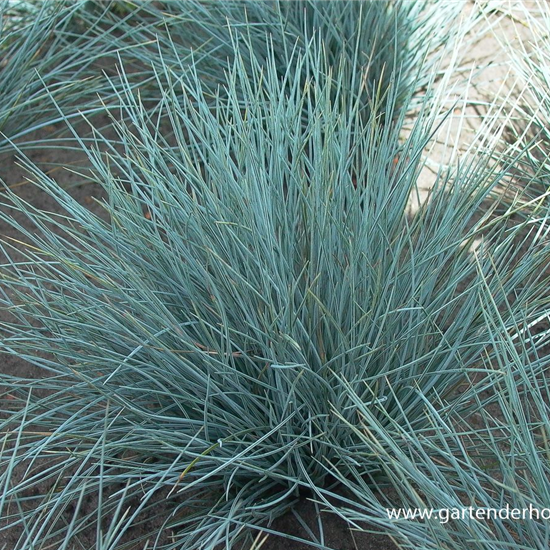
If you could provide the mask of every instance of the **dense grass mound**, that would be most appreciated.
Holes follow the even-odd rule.
[[[223,74],[235,57],[235,39],[245,42],[254,57],[241,52],[242,69],[252,76],[255,62],[264,64],[270,56],[279,77],[283,78],[289,66],[295,63],[297,54],[304,55],[314,41],[318,41],[330,67],[344,62],[346,73],[341,75],[349,95],[360,94],[371,99],[382,92],[381,97],[392,86],[398,107],[404,106],[412,88],[419,91],[430,82],[443,47],[449,46],[463,30],[462,26],[449,24],[460,14],[464,2],[439,7],[426,0],[415,2],[349,2],[318,0],[302,0],[291,2],[269,1],[229,1],[205,3],[199,0],[176,1],[161,3],[145,3],[125,9],[119,4],[90,3],[90,8],[80,13],[85,29],[99,20],[96,32],[110,28],[109,40],[115,40],[117,48],[124,51],[123,58],[126,66],[130,61],[143,68],[138,74],[143,79],[143,71],[156,69],[157,77],[162,79],[163,65],[182,73],[190,60],[201,77],[203,87],[213,93],[225,82]],[[294,66],[295,77],[308,78],[308,69],[305,63],[299,73]]]
[[[6,189],[1,219],[22,232],[20,241],[2,241],[0,306],[5,312],[0,350],[31,360],[45,376],[31,380],[5,378],[12,386],[4,401],[1,515],[23,529],[18,548],[73,547],[82,535],[96,528],[96,546],[103,549],[146,544],[131,528],[153,518],[146,548],[215,549],[252,545],[258,530],[269,530],[273,521],[306,496],[360,528],[374,523],[407,548],[449,548],[495,548],[503,542],[514,549],[548,537],[540,523],[525,531],[506,524],[480,528],[462,522],[455,528],[389,520],[384,508],[391,504],[449,506],[462,503],[537,502],[527,487],[547,479],[543,444],[530,433],[548,418],[545,404],[546,338],[533,330],[548,309],[548,215],[542,204],[522,217],[522,201],[480,216],[479,207],[507,182],[517,157],[467,154],[459,165],[438,173],[427,201],[412,215],[407,205],[417,192],[423,152],[439,122],[440,104],[431,79],[391,65],[389,74],[373,61],[356,74],[358,55],[319,32],[293,50],[280,49],[274,34],[259,47],[252,38],[255,21],[266,17],[264,4],[250,3],[257,10],[249,27],[219,44],[225,56],[212,56],[210,66],[227,69],[209,74],[190,50],[162,49],[151,62],[156,92],[140,94],[123,60],[109,96],[120,108],[112,123],[119,134],[115,144],[95,130],[92,147],[74,131],[92,166],[88,178],[101,184],[107,196],[104,218],[94,215],[36,167],[26,164],[36,185],[56,199],[63,215],[37,210]],[[307,3],[310,12],[277,3],[276,18],[317,26],[323,4]],[[124,37],[144,13],[104,11]],[[325,4],[328,18],[352,25],[358,4],[351,3],[340,20]],[[509,422],[503,426],[485,411],[497,405]],[[518,448],[527,472],[514,478]],[[429,85],[423,102],[414,98],[423,81]],[[476,415],[485,415],[482,430],[471,429]],[[419,108],[414,123],[406,122],[412,104]],[[211,28],[207,13],[195,36]],[[226,15],[239,6],[230,2],[218,10]],[[11,260],[15,247],[25,255],[22,261]],[[326,548],[322,533],[310,543]],[[385,5],[368,3],[368,15]],[[521,400],[531,393],[533,403],[524,408]],[[24,225],[8,212],[25,215]],[[202,5],[190,2],[188,15]]]
[[[509,259],[510,246],[489,246],[503,230],[495,220],[468,227],[479,205],[499,180],[484,163],[473,163],[436,183],[430,202],[412,218],[407,218],[407,201],[415,189],[421,153],[430,135],[430,116],[420,117],[406,142],[398,141],[404,114],[391,126],[379,124],[377,104],[351,103],[342,82],[347,68],[335,68],[312,47],[312,56],[298,56],[281,82],[273,57],[244,70],[238,49],[221,100],[204,99],[200,78],[190,74],[172,83],[153,119],[130,91],[123,97],[128,124],[117,125],[125,153],[89,153],[96,176],[108,193],[108,223],[94,216],[38,171],[37,184],[54,196],[67,212],[63,217],[34,211],[12,194],[12,205],[26,214],[39,231],[23,230],[28,261],[3,266],[4,304],[16,319],[4,327],[3,349],[32,359],[53,375],[30,384],[48,390],[48,398],[31,402],[22,416],[10,465],[46,454],[60,458],[48,473],[61,487],[42,496],[35,512],[27,515],[27,542],[47,540],[60,513],[84,495],[125,484],[117,499],[99,499],[97,517],[103,519],[132,497],[142,496],[135,512],[155,505],[155,492],[169,488],[176,510],[198,507],[196,515],[170,516],[169,522],[179,533],[174,546],[205,549],[223,541],[228,548],[247,533],[241,526],[262,526],[287,509],[302,494],[329,495],[333,477],[375,480],[385,468],[356,428],[362,406],[371,408],[390,442],[403,430],[413,438],[431,425],[426,412],[452,410],[453,392],[480,360],[490,342],[481,283],[488,287],[497,307],[515,288],[524,287],[506,313],[505,327],[519,315],[527,321],[538,313],[539,269],[549,258],[546,248],[514,264]],[[159,119],[169,119],[178,145],[170,148],[156,129]],[[473,260],[466,245],[483,230],[488,244]],[[5,491],[14,500],[32,480]],[[111,528],[119,536],[131,522],[132,515]],[[88,522],[75,519],[68,531],[76,533]],[[492,275],[492,265],[507,269],[505,276]],[[390,95],[383,100],[385,112],[396,100]],[[26,433],[48,432],[38,440]],[[41,352],[53,353],[53,358],[39,359]]]
[[[0,153],[10,150],[12,141],[25,148],[59,145],[61,136],[65,138],[64,146],[74,147],[74,142],[58,132],[61,119],[51,100],[62,108],[64,117],[74,123],[83,114],[90,118],[109,109],[117,112],[120,106],[111,86],[122,62],[126,73],[125,85],[139,90],[144,105],[150,112],[156,108],[168,83],[163,77],[166,67],[178,73],[186,73],[191,65],[200,76],[203,87],[213,95],[219,92],[219,85],[224,83],[224,72],[234,57],[234,40],[245,41],[258,60],[264,64],[271,50],[278,73],[281,78],[298,53],[308,49],[311,41],[317,41],[332,66],[345,59],[346,73],[344,80],[350,96],[361,93],[365,102],[393,86],[400,109],[412,86],[419,92],[429,83],[443,48],[453,43],[463,27],[450,25],[460,11],[463,1],[439,8],[427,0],[412,3],[358,2],[314,0],[286,1],[236,1],[206,2],[195,0],[152,2],[41,0],[0,2]],[[33,132],[49,127],[48,135],[37,144]],[[244,54],[240,60],[250,72],[254,61]],[[80,126],[81,139],[87,137]]]

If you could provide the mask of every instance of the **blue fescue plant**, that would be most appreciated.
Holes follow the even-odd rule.
[[[75,145],[59,130],[65,126],[64,120],[72,120],[85,114],[89,118],[111,106],[110,86],[103,73],[110,70],[115,75],[120,46],[108,38],[115,36],[122,42],[125,38],[122,22],[114,20],[110,27],[104,14],[109,12],[109,5],[103,7],[94,19],[87,14],[87,0],[2,1],[0,8],[0,153],[12,152],[13,141],[21,148],[43,148],[59,146],[68,147]],[[140,85],[155,80],[149,67],[149,73],[139,73]],[[64,117],[59,116],[59,107],[63,109]],[[35,132],[41,132],[40,139],[35,136]],[[139,68],[132,66],[136,74]],[[53,104],[52,97],[58,107]]]
[[[328,59],[333,63],[342,58],[346,60],[348,92],[374,95],[398,80],[397,100],[401,107],[411,85],[419,92],[425,89],[443,49],[457,38],[459,26],[448,24],[457,18],[464,2],[456,2],[442,7],[425,0],[413,3],[351,2],[309,0],[297,2],[263,1],[203,1],[135,2],[82,0],[4,1],[0,3],[0,152],[10,152],[14,140],[20,148],[73,147],[75,142],[59,131],[60,116],[50,100],[50,94],[63,110],[65,118],[74,121],[84,112],[87,117],[117,106],[105,75],[116,76],[116,66],[122,61],[128,78],[127,84],[139,88],[142,101],[149,111],[154,109],[167,82],[157,82],[164,72],[163,64],[185,72],[189,63],[193,64],[207,90],[215,94],[223,80],[223,73],[232,54],[234,38],[246,40],[257,56],[265,60],[271,43],[276,45],[274,54],[281,78],[289,62],[314,39],[321,40]],[[36,140],[34,133],[48,127],[48,135]],[[369,78],[366,88],[360,81],[366,74]],[[247,67],[251,62],[246,56],[241,58]]]
[[[493,155],[500,167],[496,169],[507,173],[504,187],[499,186],[487,212],[514,212],[505,223],[510,227],[491,243],[481,237],[481,248],[474,252],[477,282],[481,291],[480,306],[487,329],[488,346],[461,389],[461,396],[444,412],[431,408],[429,430],[413,434],[394,423],[391,435],[377,418],[381,408],[362,407],[359,396],[353,398],[361,410],[362,419],[352,427],[380,459],[389,480],[384,486],[391,488],[391,497],[381,500],[368,477],[348,476],[346,485],[353,495],[340,498],[344,516],[359,529],[366,521],[385,526],[390,522],[387,509],[432,510],[446,520],[394,517],[391,521],[399,546],[404,548],[481,550],[506,548],[543,550],[550,545],[550,460],[548,430],[550,419],[548,376],[550,372],[549,338],[550,300],[548,289],[549,204],[548,199],[548,121],[550,116],[548,38],[550,15],[547,4],[535,3],[515,3],[515,12],[502,11],[515,20],[521,30],[518,43],[504,40],[511,63],[511,77],[518,77],[519,87],[494,100],[491,113],[494,118],[484,132],[496,135],[495,119],[503,132],[493,147],[479,146],[484,155]],[[538,297],[530,312],[524,309],[526,292]],[[474,517],[451,518],[451,511],[460,514],[471,507]],[[494,300],[497,286],[506,294],[502,302]],[[499,4],[489,3],[487,12]],[[509,276],[514,270],[519,278]]]
[[[163,64],[185,71],[184,62],[191,58],[206,90],[216,92],[218,85],[224,83],[223,75],[228,61],[234,58],[234,39],[244,40],[257,59],[264,62],[271,53],[280,78],[284,76],[288,66],[296,60],[296,52],[304,52],[311,40],[320,39],[329,64],[333,65],[345,60],[349,93],[357,92],[359,88],[372,96],[378,89],[385,90],[393,83],[397,103],[400,107],[414,85],[419,91],[430,82],[441,53],[463,30],[462,25],[454,25],[464,6],[464,1],[438,5],[428,0],[404,2],[302,0],[296,1],[239,1],[205,2],[201,0],[173,0],[169,2],[138,3],[130,10],[120,12],[111,8],[120,6],[121,2],[88,2],[80,14],[87,26],[101,33],[102,26],[116,28],[117,32],[105,36],[123,50],[126,63],[131,59],[142,62],[143,66],[155,68],[161,77]],[[243,54],[241,61],[248,71],[252,70],[253,60]],[[359,76],[367,74],[368,80],[366,87]]]
[[[66,547],[94,525],[98,548],[118,548],[144,515],[166,514],[158,530],[149,534],[148,547],[213,548],[248,543],[303,495],[311,495],[325,505],[338,495],[335,480],[352,489],[367,480],[370,487],[399,481],[397,464],[389,470],[383,456],[406,440],[436,442],[440,431],[431,436],[434,414],[446,419],[469,400],[482,398],[480,385],[457,393],[492,347],[492,327],[486,316],[488,297],[507,328],[540,315],[543,286],[540,270],[549,260],[546,244],[522,262],[511,262],[508,247],[493,244],[514,237],[505,221],[511,214],[474,221],[479,206],[504,176],[488,160],[473,158],[452,172],[440,173],[428,201],[413,217],[407,216],[407,203],[416,190],[422,154],[437,118],[427,102],[406,140],[399,137],[406,118],[403,110],[394,110],[398,85],[365,105],[360,94],[350,97],[345,86],[348,70],[345,59],[334,66],[314,43],[296,57],[281,80],[274,54],[259,59],[239,41],[218,98],[205,95],[200,77],[191,70],[183,74],[165,65],[162,79],[169,83],[154,113],[147,112],[129,86],[119,97],[125,115],[116,123],[123,152],[97,134],[94,139],[108,150],[88,149],[94,177],[105,188],[107,221],[90,213],[44,174],[28,165],[36,184],[56,199],[64,214],[41,212],[7,191],[4,205],[25,214],[32,230],[4,213],[1,218],[21,231],[21,241],[3,243],[2,307],[11,317],[2,324],[2,350],[30,360],[49,375],[33,380],[7,379],[26,407],[10,414],[4,424],[2,515],[23,526],[19,548],[44,547],[61,538]],[[159,121],[169,119],[176,145],[164,140]],[[18,263],[9,260],[11,246],[23,247],[26,259]],[[473,258],[468,246],[481,234],[487,243]],[[375,429],[384,434],[379,447],[366,436]],[[46,457],[49,461],[39,474],[32,469],[35,462]],[[82,505],[93,494],[98,500],[92,511]],[[166,499],[170,514],[158,507],[159,495]],[[324,548],[322,525],[314,546]],[[161,538],[168,528],[174,533],[170,541]],[[382,113],[395,123],[380,124]]]
[[[50,1],[41,3],[1,1],[0,9],[0,152],[11,149],[10,140],[20,140],[31,135],[33,131],[60,121],[59,114],[52,104],[49,94],[53,94],[59,104],[65,107],[76,104],[79,97],[78,108],[86,108],[91,113],[93,96],[85,91],[92,89],[99,79],[85,70],[92,64],[93,55],[86,60],[69,52],[70,46],[61,36],[70,26],[79,3],[68,6],[64,2]]]
[[[463,387],[471,395],[446,415],[430,406],[430,431],[413,434],[396,425],[390,435],[376,418],[378,411],[362,405],[359,398],[354,398],[363,418],[354,427],[358,436],[376,452],[390,480],[388,484],[399,496],[382,501],[365,479],[355,475],[351,497],[340,500],[347,509],[341,513],[358,528],[366,521],[386,526],[389,521],[388,509],[432,511],[435,515],[430,519],[415,517],[394,517],[391,521],[399,546],[403,548],[481,550],[503,548],[544,550],[550,543],[550,458],[548,442],[549,406],[548,366],[549,360],[548,303],[542,310],[541,316],[530,323],[517,319],[513,327],[503,319],[503,309],[495,307],[488,286],[484,280],[484,314],[490,334],[490,350],[480,362],[478,374],[483,373],[481,380],[473,378]],[[548,236],[548,213],[544,229],[534,228],[531,234],[537,249]],[[522,264],[533,249],[520,254]]]

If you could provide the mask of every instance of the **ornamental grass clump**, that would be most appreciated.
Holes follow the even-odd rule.
[[[535,286],[548,284],[548,264],[538,266],[538,276],[533,261],[539,254],[548,255],[549,214],[546,207],[537,217],[521,223],[510,234],[516,238],[501,238],[495,250],[486,256],[487,266],[477,252],[477,280],[480,291],[480,310],[486,324],[487,344],[476,368],[466,373],[460,397],[443,409],[426,402],[429,428],[413,432],[393,422],[390,434],[378,417],[386,414],[381,405],[365,406],[358,395],[351,394],[361,419],[349,426],[379,459],[382,470],[387,474],[387,482],[375,483],[358,472],[341,480],[352,493],[339,499],[340,511],[352,525],[359,526],[367,522],[387,527],[390,522],[399,548],[442,550],[482,550],[502,548],[543,550],[548,547],[550,536],[550,458],[548,442],[549,410],[549,329],[550,300],[545,286],[539,286],[533,295],[538,295],[539,316],[525,315],[511,303],[517,300],[523,303],[522,293],[533,292]],[[491,285],[509,285],[510,263],[494,264],[491,260],[500,255],[507,256],[518,273],[531,273],[530,280],[516,281],[504,302],[497,305]],[[391,488],[395,494],[382,498],[372,489]],[[521,247],[517,247],[517,231],[525,237]]]
[[[13,153],[14,142],[20,149],[76,148],[74,143],[64,132],[67,119],[75,123],[84,115],[90,119],[99,113],[104,114],[109,107],[114,108],[112,88],[105,76],[105,72],[115,74],[119,48],[108,37],[116,36],[122,42],[125,38],[123,29],[119,29],[117,20],[109,27],[102,12],[93,19],[87,15],[87,1],[48,0],[30,1],[21,0],[12,2],[2,1],[0,7],[0,153]],[[140,86],[154,80],[153,73],[140,72]],[[103,7],[107,12],[115,7],[109,4]],[[132,64],[133,73],[137,73],[140,67]],[[63,117],[58,111],[63,108]]]
[[[144,2],[48,0],[30,1],[0,2],[0,152],[12,152],[13,141],[20,148],[79,148],[63,131],[62,118],[54,107],[51,98],[63,109],[64,117],[75,124],[82,113],[89,118],[108,109],[119,109],[111,86],[116,80],[116,66],[122,62],[127,76],[126,85],[139,89],[144,106],[151,112],[156,108],[168,83],[162,79],[164,65],[185,73],[191,63],[200,76],[204,88],[214,95],[218,93],[228,61],[233,59],[233,40],[245,40],[256,56],[265,62],[271,44],[276,44],[273,53],[281,79],[298,51],[302,53],[312,39],[322,42],[328,60],[333,64],[341,58],[346,59],[347,74],[344,79],[350,95],[362,92],[364,103],[393,83],[398,106],[402,108],[411,85],[420,93],[428,83],[441,55],[462,33],[462,25],[449,26],[448,22],[456,20],[464,2],[435,7],[431,2],[400,3],[305,0],[297,2],[262,1],[194,1]],[[243,55],[242,62],[251,71],[252,60]],[[82,140],[89,138],[80,125],[79,135]],[[360,79],[369,74],[366,87]],[[102,120],[94,117],[94,125],[103,124]],[[42,130],[38,141],[34,133]]]
[[[511,243],[524,227],[509,227],[514,207],[495,217],[478,215],[478,208],[509,173],[486,156],[469,155],[457,168],[439,173],[427,202],[409,216],[408,201],[417,192],[423,152],[439,122],[436,93],[430,89],[411,128],[402,105],[412,102],[415,86],[403,101],[398,80],[373,94],[348,93],[349,59],[329,57],[318,40],[295,52],[282,78],[273,46],[257,57],[247,41],[235,37],[233,58],[215,95],[198,72],[160,62],[158,107],[147,111],[123,70],[113,85],[122,115],[113,119],[122,151],[96,131],[94,148],[81,141],[93,168],[88,176],[106,191],[105,218],[93,214],[27,161],[32,180],[58,202],[63,214],[40,211],[6,189],[1,219],[22,232],[19,241],[3,240],[1,307],[5,314],[0,349],[33,362],[44,375],[35,379],[5,378],[12,385],[4,400],[0,513],[12,527],[21,527],[18,548],[71,547],[92,529],[97,548],[143,547],[199,549],[250,546],[259,531],[270,532],[273,521],[306,496],[363,529],[373,522],[397,539],[409,529],[371,514],[353,518],[342,492],[355,493],[356,506],[381,511],[376,489],[391,487],[405,494],[402,463],[387,460],[402,444],[436,446],[458,414],[483,408],[485,391],[499,380],[482,361],[493,358],[494,337],[488,311],[499,311],[504,332],[539,318],[548,281],[542,269],[550,258],[546,238],[534,239],[527,255],[515,259]],[[131,531],[147,517],[156,526],[144,535]],[[310,544],[325,549],[322,519]],[[450,461],[461,440],[450,438],[444,456]],[[10,208],[27,217],[24,225],[9,214]],[[25,255],[23,261],[10,260],[15,247]],[[480,237],[484,241],[473,255],[469,246]],[[160,126],[169,123],[168,140]]]
[[[12,139],[21,143],[28,139],[32,146],[32,132],[60,121],[59,113],[52,103],[51,96],[66,109],[72,108],[85,110],[89,116],[94,110],[93,100],[96,100],[95,111],[98,105],[96,93],[101,90],[99,75],[90,69],[94,61],[94,52],[85,57],[70,50],[75,45],[65,40],[65,34],[73,27],[74,15],[78,10],[78,4],[69,5],[54,0],[41,3],[21,2],[0,2],[0,152],[10,151]],[[80,47],[86,40],[86,36],[81,36]],[[88,47],[92,48],[93,42],[88,41]]]
[[[265,63],[271,54],[278,75],[283,78],[290,64],[296,62],[296,53],[305,53],[311,41],[321,41],[328,63],[333,66],[345,60],[346,75],[341,74],[349,93],[371,98],[392,86],[396,102],[394,110],[404,107],[412,86],[419,93],[430,82],[442,56],[465,30],[464,26],[449,23],[458,20],[465,4],[463,0],[438,6],[431,1],[403,2],[301,0],[289,2],[276,0],[260,1],[236,1],[172,0],[167,2],[147,2],[125,5],[118,2],[88,2],[78,11],[83,28],[120,50],[126,67],[131,61],[140,68],[137,74],[143,83],[144,75],[156,73],[157,78],[162,79],[164,65],[184,73],[190,60],[201,77],[203,89],[215,95],[224,84],[224,72],[235,57],[234,40],[246,41],[249,51],[254,51],[254,60],[241,51],[242,68],[252,75],[255,62]],[[140,86],[142,101],[150,110],[168,83],[162,80],[160,88]],[[307,72],[305,64],[299,77],[306,80]],[[361,82],[361,75],[367,78],[367,83]]]

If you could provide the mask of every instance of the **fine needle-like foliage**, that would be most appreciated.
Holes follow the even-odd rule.
[[[216,96],[205,92],[200,74],[164,64],[158,82],[168,83],[155,111],[147,111],[129,84],[118,93],[123,116],[116,125],[123,152],[96,133],[95,140],[106,152],[87,148],[95,179],[105,188],[107,222],[89,212],[43,173],[28,165],[36,184],[56,199],[64,214],[41,212],[7,191],[4,207],[24,213],[33,229],[4,213],[2,219],[21,231],[20,242],[3,242],[1,306],[11,317],[2,324],[1,350],[30,360],[49,375],[29,381],[12,378],[10,394],[26,406],[12,413],[14,399],[5,402],[1,515],[23,528],[18,548],[70,547],[82,533],[95,528],[97,548],[115,548],[132,540],[132,526],[157,515],[159,522],[146,543],[151,547],[206,549],[248,543],[303,495],[311,495],[336,511],[348,507],[329,504],[339,493],[335,480],[351,490],[368,480],[369,488],[402,483],[402,467],[383,458],[408,439],[437,445],[443,429],[433,431],[435,414],[445,426],[497,378],[458,392],[491,351],[495,336],[486,315],[491,303],[506,330],[539,317],[547,281],[540,270],[550,259],[545,240],[535,240],[530,254],[515,262],[510,244],[518,232],[506,223],[512,209],[496,219],[486,216],[475,222],[479,206],[504,176],[485,159],[472,157],[452,172],[439,174],[427,203],[412,218],[407,215],[407,202],[416,191],[422,153],[437,120],[429,96],[406,140],[399,139],[405,120],[398,82],[373,96],[347,93],[348,58],[331,59],[319,40],[296,52],[282,77],[272,43],[259,58],[244,40],[235,39],[233,59]],[[175,145],[165,139],[159,124],[168,119]],[[469,245],[482,234],[485,244],[473,257]],[[23,249],[25,261],[9,260],[13,246]],[[325,548],[321,523],[312,545]],[[456,441],[443,453],[450,460]],[[381,526],[391,533],[396,528],[388,521]],[[365,434],[378,433],[376,446]],[[96,505],[83,507],[93,495]]]
[[[95,28],[99,36],[114,43],[124,54],[125,64],[131,60],[141,64],[145,71],[154,69],[161,78],[163,65],[185,72],[187,62],[192,56],[195,69],[200,75],[203,89],[215,94],[219,85],[224,83],[224,72],[235,55],[233,44],[235,39],[244,40],[257,59],[249,58],[244,52],[241,61],[244,69],[251,75],[255,61],[264,62],[272,54],[277,72],[282,79],[289,65],[296,62],[296,52],[303,53],[313,38],[322,42],[328,63],[333,67],[343,60],[346,73],[341,75],[348,94],[361,93],[371,98],[380,90],[384,92],[392,85],[397,109],[403,107],[413,88],[419,92],[431,81],[441,55],[464,31],[463,26],[455,24],[464,5],[463,1],[439,4],[426,0],[406,2],[301,0],[289,2],[277,0],[205,2],[201,0],[173,0],[168,2],[147,2],[128,5],[125,10],[122,3],[89,2],[79,14],[87,28]],[[142,101],[156,100],[154,90],[142,90]],[[117,33],[102,34],[104,28],[117,28]],[[302,80],[307,78],[307,67],[301,71]]]
[[[81,55],[71,55],[68,45],[62,37],[63,33],[73,25],[74,13],[78,6],[67,7],[64,3],[50,1],[33,5],[27,2],[9,3],[3,0],[0,5],[0,153],[11,148],[9,140],[19,140],[41,127],[50,125],[59,120],[59,114],[53,105],[50,96],[54,96],[58,104],[66,108],[77,104],[89,113],[93,111],[93,95],[88,92],[97,85],[98,75],[83,74],[93,61],[93,54],[86,60]]]
[[[232,59],[234,38],[246,41],[256,57],[265,61],[271,42],[278,73],[281,78],[297,52],[302,52],[314,38],[321,41],[330,64],[344,57],[347,74],[343,79],[350,95],[362,93],[364,103],[391,85],[395,88],[396,109],[403,107],[412,85],[419,94],[429,82],[443,52],[453,44],[463,31],[462,25],[453,25],[463,5],[462,1],[437,6],[430,1],[404,2],[302,0],[297,2],[277,1],[197,1],[139,2],[79,0],[3,1],[0,8],[0,152],[10,152],[14,141],[21,148],[75,148],[75,142],[60,131],[60,117],[49,96],[62,108],[65,118],[74,122],[84,112],[87,117],[119,107],[107,77],[114,83],[119,63],[124,64],[128,85],[139,89],[142,102],[149,112],[156,108],[168,83],[162,80],[164,63],[175,71],[187,72],[190,62],[201,77],[203,88],[211,94],[218,93],[228,61]],[[253,61],[244,56],[242,61],[249,71]],[[79,134],[82,141],[88,138],[80,126]],[[42,129],[39,140],[34,134]],[[104,123],[94,118],[96,126]],[[110,135],[112,144],[117,137]]]
[[[550,148],[550,133],[549,129],[550,119],[550,57],[549,53],[550,43],[550,9],[547,3],[534,1],[530,7],[522,2],[518,5],[523,8],[519,13],[523,23],[528,27],[528,31],[523,30],[522,37],[516,43],[516,50],[512,50],[509,43],[508,53],[512,60],[515,73],[520,77],[521,81],[522,94],[518,102],[522,109],[518,109],[517,117],[519,121],[515,131],[515,138],[524,143],[531,139],[530,148],[526,160],[530,161],[532,171],[539,176],[548,175],[550,171],[550,167],[548,163],[548,155]]]
[[[348,477],[347,486],[353,496],[340,501],[348,507],[343,515],[356,526],[367,521],[386,526],[390,522],[400,547],[415,549],[482,550],[502,548],[544,550],[550,543],[550,456],[548,443],[549,409],[549,332],[547,328],[550,302],[543,287],[537,290],[541,315],[530,321],[516,312],[506,320],[515,296],[511,293],[506,304],[497,307],[489,279],[496,279],[503,283],[508,276],[507,266],[483,265],[480,254],[476,253],[477,273],[481,291],[481,306],[487,329],[488,346],[481,356],[478,367],[469,373],[458,398],[443,411],[426,402],[429,430],[413,433],[394,423],[389,433],[377,417],[382,412],[381,407],[363,406],[358,395],[352,394],[361,418],[353,427],[363,443],[376,454],[389,481],[385,485],[399,495],[382,500],[373,492],[372,483],[358,475]],[[515,240],[503,239],[496,247],[500,254],[505,252],[521,271],[530,272],[533,256],[548,248],[549,214],[547,208],[542,217],[521,223],[524,240],[518,250]],[[390,517],[388,510],[404,509],[400,517]],[[519,283],[516,288],[525,290],[525,283]],[[427,510],[432,516],[421,515]],[[541,273],[540,280],[549,276]]]
[[[116,66],[121,50],[137,46],[132,28],[124,28],[125,21],[114,18],[109,25],[107,15],[116,10],[118,3],[106,3],[91,17],[87,0],[70,1],[66,0],[14,1],[0,0],[0,153],[12,152],[13,141],[21,148],[74,147],[75,143],[60,131],[66,127],[64,120],[76,121],[84,114],[89,118],[98,113],[104,114],[107,108],[113,108],[114,94],[105,74],[116,75]],[[132,70],[137,83],[142,86],[155,79],[150,66],[144,72],[142,63],[132,63],[132,56],[128,56],[126,67]],[[125,29],[130,33],[131,38],[125,36]],[[63,108],[63,118],[59,113],[59,108]]]
[[[489,22],[497,29],[495,33],[504,53],[504,58],[509,67],[508,85],[502,86],[499,97],[493,101],[502,104],[502,109],[508,120],[506,138],[507,144],[503,141],[501,149],[506,148],[511,155],[520,150],[526,151],[517,164],[510,169],[514,184],[513,190],[528,199],[547,200],[550,165],[548,161],[550,150],[550,9],[548,3],[533,0],[526,2],[517,2],[508,6],[490,3],[481,10]],[[513,32],[504,32],[498,24],[510,17],[514,23]]]

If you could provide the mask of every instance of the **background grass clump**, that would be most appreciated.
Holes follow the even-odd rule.
[[[298,52],[312,49],[312,41],[333,66],[345,60],[346,74],[341,76],[349,97],[361,93],[366,117],[369,103],[375,96],[384,97],[389,85],[393,86],[397,109],[406,107],[403,102],[413,88],[420,95],[431,79],[444,48],[455,42],[463,31],[461,26],[450,26],[460,12],[461,2],[436,8],[430,1],[411,3],[316,1],[284,2],[229,1],[219,2],[186,1],[148,2],[48,0],[41,2],[22,1],[0,3],[0,49],[3,58],[0,73],[0,153],[12,153],[13,142],[22,150],[51,150],[54,156],[59,148],[75,150],[73,164],[78,165],[80,147],[66,130],[65,120],[76,126],[80,140],[94,142],[86,124],[81,123],[83,114],[96,128],[104,128],[114,146],[117,136],[110,131],[105,112],[121,113],[118,95],[127,86],[137,90],[147,112],[155,112],[169,83],[163,76],[168,71],[185,74],[191,66],[199,75],[207,96],[216,96],[224,82],[224,72],[233,58],[235,39],[245,42],[263,64],[272,48],[278,74],[282,78]],[[252,70],[253,60],[244,54],[240,59],[248,71]],[[121,82],[118,67],[124,65],[125,79]],[[161,124],[163,134],[168,138],[169,124]]]
[[[546,504],[547,334],[535,332],[548,310],[548,212],[542,201],[495,204],[496,191],[514,180],[512,169],[528,149],[477,151],[475,143],[456,164],[436,173],[428,199],[412,214],[408,205],[417,193],[426,148],[440,124],[446,89],[438,86],[430,49],[460,35],[450,33],[421,44],[431,26],[415,21],[433,5],[344,2],[285,3],[229,2],[206,7],[203,3],[100,4],[87,1],[75,14],[81,23],[95,17],[93,61],[118,58],[117,74],[101,79],[115,139],[92,126],[85,139],[53,92],[44,91],[91,165],[82,176],[102,185],[104,216],[94,214],[22,156],[34,185],[57,201],[59,212],[41,211],[6,189],[0,219],[20,232],[20,239],[3,239],[1,351],[32,361],[43,375],[36,378],[4,377],[10,387],[3,399],[0,509],[9,526],[21,528],[18,548],[73,547],[94,529],[96,548],[146,547],[191,549],[253,547],[258,532],[272,532],[273,521],[306,497],[360,529],[379,528],[404,548],[543,548],[549,532],[540,521],[523,528],[512,523],[436,525],[387,519],[386,507]],[[321,514],[317,532],[308,543],[326,548]],[[480,206],[491,200],[494,208],[480,216]],[[84,96],[75,93],[71,114]],[[502,132],[496,118],[490,132]],[[134,531],[147,521],[147,532]]]
[[[301,0],[293,2],[267,1],[234,1],[212,2],[176,0],[167,2],[131,3],[90,1],[79,14],[85,28],[94,28],[99,39],[114,41],[119,51],[124,51],[123,58],[126,68],[131,61],[144,72],[153,70],[163,86],[167,84],[162,78],[164,66],[183,73],[190,62],[201,77],[202,87],[212,93],[219,92],[218,86],[225,84],[224,72],[235,57],[235,40],[244,41],[253,57],[241,51],[242,68],[252,76],[255,62],[264,64],[271,56],[278,75],[283,78],[289,67],[296,62],[296,54],[311,50],[312,42],[317,42],[331,67],[344,63],[346,73],[341,75],[349,96],[360,94],[369,99],[393,86],[398,107],[403,107],[411,89],[422,90],[431,80],[443,47],[453,42],[464,29],[450,24],[461,12],[462,2],[442,7],[425,0],[418,2],[348,2],[320,0]],[[142,90],[142,101],[156,99],[151,88],[146,95]],[[308,75],[307,63],[296,76],[305,80]],[[104,33],[107,28],[117,32]]]

